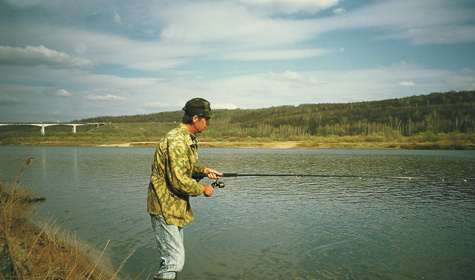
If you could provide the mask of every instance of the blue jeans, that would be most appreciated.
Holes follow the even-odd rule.
[[[184,239],[183,227],[179,227],[175,225],[168,225],[162,215],[151,215],[151,220],[157,246],[160,256],[161,261],[157,277],[168,279],[173,279],[176,277],[176,273],[181,271],[184,265],[185,258]]]

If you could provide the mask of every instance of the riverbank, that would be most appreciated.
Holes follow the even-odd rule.
[[[394,149],[417,150],[475,150],[475,133],[450,133],[446,134],[442,133],[436,134],[428,132],[412,136],[401,136],[368,135],[340,136],[336,135],[326,136],[295,136],[284,138],[246,137],[237,137],[217,138],[205,133],[199,136],[200,147],[209,148],[255,148],[278,149]],[[158,140],[164,135],[153,137],[112,137],[104,136],[95,138],[78,135],[74,137],[40,136],[16,137],[5,138],[0,140],[0,145],[23,146],[91,146],[114,147],[156,147]]]
[[[350,141],[346,142],[326,141],[322,142],[316,141],[267,141],[263,142],[257,141],[208,141],[199,141],[200,148],[251,148],[274,149],[378,149],[423,150],[475,150],[475,144],[471,142],[451,142],[445,141],[423,142],[415,143],[417,142],[392,141],[388,142],[354,142]],[[121,142],[119,141],[111,143],[81,143],[73,142],[55,141],[46,143],[26,143],[21,145],[42,146],[88,146],[111,147],[156,147],[158,142]]]
[[[282,149],[399,149],[414,150],[418,149],[433,150],[475,150],[475,133],[464,133],[456,132],[435,134],[431,132],[426,132],[410,136],[404,136],[398,133],[361,135],[329,135],[325,136],[307,135],[280,137],[239,137],[235,136],[231,137],[220,136],[212,131],[206,131],[199,135],[200,147],[225,148],[259,148]],[[160,139],[166,134],[167,130],[163,126],[163,130],[156,131],[142,124],[130,124],[131,128],[123,124],[119,126],[121,133],[113,133],[107,130],[106,126],[87,132],[79,132],[75,134],[67,133],[57,133],[51,132],[45,135],[40,135],[32,133],[0,133],[0,145],[23,146],[90,146],[123,147],[155,147]]]
[[[41,229],[29,221],[30,214],[34,211],[34,206],[47,198],[36,197],[32,190],[21,186],[20,179],[25,167],[33,162],[33,158],[29,158],[21,168],[18,176],[14,182],[7,184],[0,180],[0,279],[92,279],[96,280],[117,279],[120,268],[114,271],[106,267],[102,260],[105,249],[98,257],[92,257],[89,253],[93,248],[80,245],[77,239],[61,229],[58,225],[48,223]]]

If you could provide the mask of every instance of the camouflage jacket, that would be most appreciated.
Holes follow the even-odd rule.
[[[189,199],[190,196],[197,196],[203,193],[203,186],[191,178],[193,172],[204,172],[205,166],[194,165],[198,158],[197,150],[198,148],[197,143],[193,141],[189,132],[184,124],[180,124],[180,126],[170,131],[158,144],[152,163],[152,172],[148,192],[147,204],[148,213],[155,215],[163,215],[167,223],[182,227],[194,219]]]

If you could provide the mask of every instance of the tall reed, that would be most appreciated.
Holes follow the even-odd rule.
[[[119,270],[125,262],[114,272],[108,272],[100,265],[107,245],[97,259],[93,260],[84,251],[86,247],[81,247],[75,237],[62,230],[56,223],[46,222],[44,227],[40,229],[28,221],[28,217],[32,212],[36,203],[45,200],[45,198],[37,198],[31,189],[22,186],[20,178],[25,170],[25,166],[30,165],[34,160],[33,156],[24,162],[15,181],[7,184],[1,179],[0,184],[0,279],[119,279]]]

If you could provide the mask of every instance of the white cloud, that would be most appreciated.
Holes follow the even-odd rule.
[[[410,81],[402,81],[398,83],[400,86],[409,87],[417,85],[414,83],[415,82]]]
[[[283,50],[261,50],[241,52],[236,52],[222,57],[222,58],[236,60],[264,61],[265,60],[281,60],[298,59],[309,58],[323,55],[328,54],[334,52],[334,51],[326,49],[285,49]]]
[[[211,104],[213,110],[216,109],[235,109],[240,108],[234,104],[230,103],[218,103],[214,104],[215,103]]]
[[[28,29],[23,32],[25,37],[38,38],[34,40],[46,41],[52,44],[60,45],[62,49],[69,49],[73,52],[87,55],[88,59],[85,59],[92,68],[92,61],[98,64],[111,64],[120,65],[126,68],[144,71],[153,71],[178,67],[193,57],[206,55],[210,50],[205,47],[180,43],[156,41],[143,41],[131,39],[125,36],[97,31],[58,26],[50,27],[51,26],[34,29]],[[56,37],[65,38],[61,41],[57,41]],[[55,38],[50,37],[52,33],[56,35]],[[0,34],[2,30],[0,24]]]
[[[313,35],[315,27],[307,26],[305,22],[283,19],[273,18],[260,14],[256,14],[235,3],[229,2],[211,2],[197,3],[193,2],[192,4],[174,6],[161,12],[166,15],[166,25],[161,32],[161,37],[164,42],[179,42],[187,44],[200,44],[204,43],[212,47],[207,49],[209,53],[220,52],[238,48],[252,48],[285,44],[298,42],[307,39]],[[214,48],[219,45],[219,49]]]
[[[89,95],[85,98],[89,100],[100,101],[123,101],[127,99],[123,97],[110,94],[101,95],[91,94]]]
[[[318,79],[308,73],[301,73],[290,71],[285,71],[284,73],[280,74],[276,74],[271,72],[267,77],[290,82],[291,82],[295,84],[299,84],[312,85],[310,86],[316,85],[319,83]]]
[[[454,27],[455,26],[447,27],[437,26],[433,27],[423,28],[415,28],[403,31],[404,32],[383,36],[380,38],[393,39],[408,39],[416,45],[431,44],[448,44],[467,43],[475,41],[475,26],[461,25]]]
[[[144,71],[154,71],[168,69],[172,69],[177,67],[186,63],[187,62],[183,59],[163,59],[158,58],[154,59],[149,60],[151,61],[146,61],[134,63],[130,64],[129,67],[133,69]]]
[[[56,94],[57,96],[68,97],[72,95],[67,91],[63,89],[61,89],[57,91]]]
[[[113,18],[114,22],[118,23],[119,24],[123,24],[122,21],[121,16],[116,12],[113,13]]]
[[[303,48],[297,44],[317,39],[322,33],[365,28],[387,29],[386,35],[378,37],[384,39],[410,39],[416,44],[430,43],[437,39],[446,42],[475,41],[475,31],[471,25],[450,32],[454,22],[467,20],[465,14],[459,19],[455,5],[442,8],[444,2],[440,0],[424,0],[412,1],[402,0],[400,1],[383,1],[354,10],[332,16],[309,19],[302,19],[274,17],[248,9],[237,2],[226,1],[212,2],[174,2],[158,7],[149,3],[133,13],[143,12],[142,19],[149,21],[143,30],[148,34],[161,34],[154,40],[136,40],[122,35],[88,29],[80,29],[67,26],[47,26],[39,25],[27,30],[18,29],[24,36],[18,40],[27,42],[27,38],[50,45],[57,45],[71,53],[87,54],[89,59],[76,58],[76,63],[72,63],[73,56],[55,51],[57,56],[64,54],[69,56],[69,62],[73,64],[92,66],[91,59],[98,63],[118,64],[128,68],[147,72],[175,68],[185,65],[194,58],[225,59],[253,61],[263,61],[312,58],[332,53],[332,49],[318,48]],[[270,4],[282,3],[305,6],[307,2],[313,2],[316,6],[328,5],[334,7],[338,1],[269,1]],[[9,59],[7,55],[2,56],[0,51],[0,61],[11,64],[28,63],[23,59]],[[53,63],[51,58],[42,55],[43,64]],[[122,20],[122,13],[115,12],[116,19]],[[7,30],[0,28],[0,33],[8,34]],[[428,11],[421,14],[420,10]],[[260,1],[250,1],[255,4]],[[58,41],[57,37],[65,40]]]
[[[289,80],[300,80],[298,81],[302,80],[302,76],[299,73],[290,71],[285,71],[282,76],[286,79]]]
[[[31,46],[27,46],[24,48],[5,46],[0,46],[0,62],[12,65],[26,65],[30,66],[41,65],[46,65],[56,67],[92,67],[92,63],[90,60],[86,59],[72,57],[65,53],[49,49],[42,45],[37,47]]]
[[[441,0],[400,0],[398,1],[381,1],[350,12],[345,13],[337,17],[326,20],[326,24],[331,24],[335,30],[344,29],[348,29],[375,28],[386,31],[386,35],[383,35],[379,38],[386,39],[401,39],[405,38],[410,40],[416,45],[432,43],[439,44],[451,44],[463,42],[475,42],[475,28],[473,25],[473,16],[475,8],[465,7],[464,0],[451,1]],[[460,5],[456,5],[458,1]]]
[[[471,69],[467,68],[465,68],[460,71],[456,72],[452,75],[447,78],[447,83],[451,85],[454,89],[459,90],[475,90],[475,71]]]
[[[452,90],[454,87],[451,83],[461,86],[471,85],[471,87],[454,88],[460,90],[475,89],[474,81],[475,75],[473,70],[449,71],[426,69],[414,63],[401,62],[387,67],[380,67],[356,70],[322,71],[305,71],[291,70],[279,72],[257,73],[216,80],[198,79],[185,79],[163,80],[139,78],[130,78],[86,73],[82,75],[74,75],[75,81],[70,81],[73,86],[86,85],[90,88],[81,92],[77,91],[73,97],[78,98],[74,106],[70,107],[69,115],[60,118],[78,119],[78,113],[82,118],[102,115],[115,115],[144,114],[160,111],[180,110],[188,99],[202,97],[210,101],[213,109],[252,108],[259,108],[284,105],[296,105],[304,103],[348,102],[377,100]],[[20,101],[15,97],[20,95],[24,102],[14,103],[24,111],[29,111],[24,100],[33,100],[35,104],[48,97],[37,92],[50,92],[46,88],[36,87],[27,91],[24,89],[15,91],[17,95],[0,95],[0,103]],[[50,75],[59,81],[68,77],[67,71],[56,70]],[[400,87],[400,81],[417,81],[417,86]],[[0,91],[9,92],[8,88],[0,84]],[[115,102],[112,106],[98,101],[106,101]],[[81,102],[80,95],[91,102]],[[31,119],[43,118],[41,114]],[[109,94],[101,94],[108,88]],[[56,102],[51,99],[47,99],[50,104]],[[129,97],[129,92],[133,92],[133,97]],[[49,105],[43,105],[44,111]]]
[[[300,13],[298,12],[311,13],[315,13],[321,10],[327,9],[334,6],[338,4],[339,0],[241,0],[241,2],[245,3],[251,6],[256,7],[273,10],[271,11],[275,12],[289,14]]]
[[[337,8],[332,11],[336,14],[341,14],[345,12],[346,12],[346,10],[342,8]]]
[[[6,0],[12,5],[31,7],[27,9],[14,9],[15,13],[2,18],[0,25],[0,102],[19,104],[16,111],[50,110],[55,102],[62,102],[69,117],[120,114],[147,113],[156,108],[160,110],[180,110],[188,99],[199,96],[209,99],[213,106],[251,108],[315,102],[342,102],[391,98],[438,91],[475,89],[475,73],[469,69],[460,71],[444,70],[445,64],[452,69],[473,68],[472,45],[475,41],[472,0],[382,0],[361,2],[329,0],[256,0],[156,1],[138,0],[138,3],[118,5],[113,1],[78,1]],[[409,57],[417,62],[390,64]],[[399,41],[387,48],[388,44],[374,39]],[[431,55],[432,50],[446,54],[443,58]],[[72,95],[63,89],[75,89]],[[438,44],[438,46],[418,46],[425,44]],[[0,115],[9,115],[4,110]]]
[[[144,107],[149,108],[166,108],[170,106],[168,103],[158,102],[154,102],[152,103],[148,103],[144,105]]]
[[[355,70],[286,71],[278,73],[273,72],[265,74],[245,75],[222,80],[210,83],[208,91],[227,93],[209,99],[212,104],[224,101],[234,104],[239,107],[254,108],[259,108],[283,105],[296,105],[306,103],[327,103],[377,100],[424,94],[437,91],[441,92],[450,90],[452,86],[448,85],[446,81],[449,77],[453,77],[454,72],[448,71],[427,69],[413,63],[400,62],[386,67],[380,67]],[[418,82],[412,86],[406,86],[401,89],[400,81],[410,81],[414,79]],[[466,81],[470,80],[470,73],[466,73],[466,78],[460,80]],[[406,83],[410,85],[411,81]]]

